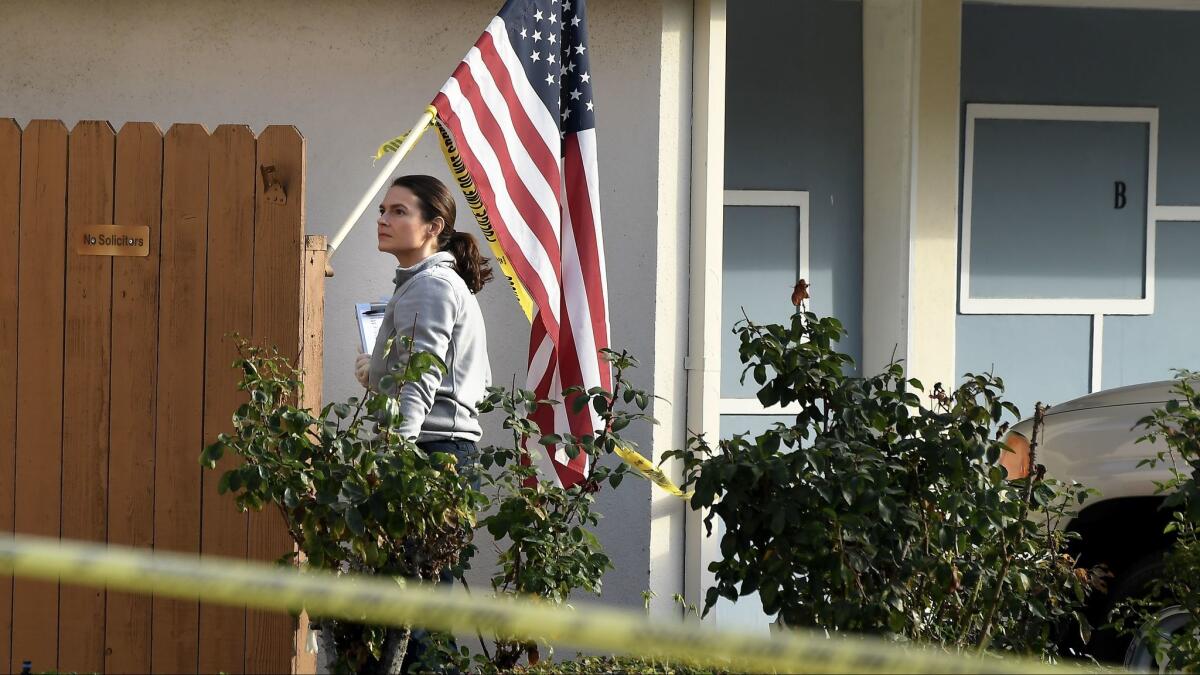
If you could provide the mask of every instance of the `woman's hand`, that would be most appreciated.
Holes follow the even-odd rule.
[[[361,353],[357,355],[355,363],[355,376],[359,383],[366,389],[369,385],[369,370],[371,359],[371,354]]]

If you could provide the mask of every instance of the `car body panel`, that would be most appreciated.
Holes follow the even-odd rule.
[[[1095,501],[1124,497],[1154,495],[1156,482],[1169,478],[1168,466],[1162,464],[1152,469],[1138,464],[1166,447],[1161,443],[1137,442],[1145,433],[1145,429],[1136,425],[1138,421],[1177,396],[1171,391],[1175,381],[1168,380],[1118,388],[1087,395],[1052,407],[1046,411],[1043,437],[1039,439],[1036,462],[1045,466],[1049,475],[1060,480],[1077,481],[1100,492]],[[1026,419],[1013,427],[1015,431],[1031,439],[1033,419]]]

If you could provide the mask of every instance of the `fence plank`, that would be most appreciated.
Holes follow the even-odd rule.
[[[324,235],[307,235],[305,241],[303,283],[304,303],[302,309],[302,337],[300,363],[304,373],[304,395],[301,406],[317,412],[322,407],[324,291],[328,241]],[[317,656],[308,652],[305,647],[308,636],[310,621],[307,613],[301,613],[296,637],[293,673],[317,673]]]
[[[0,119],[0,240],[11,243],[0,248],[0,373],[10,374],[16,372],[18,298],[18,277],[21,131],[13,119]],[[0,536],[14,530],[14,481],[16,426],[16,378],[7,376],[0,379]],[[0,575],[0,669],[10,664],[10,633],[12,625],[12,577]]]
[[[69,539],[104,542],[106,537],[108,473],[111,330],[112,257],[78,255],[75,250],[81,227],[112,223],[115,134],[109,123],[101,121],[80,121],[70,133],[67,208],[66,303],[63,397],[62,537]],[[95,672],[103,668],[105,601],[104,589],[66,584],[61,586],[58,669],[70,671]]]
[[[122,257],[113,259],[112,353],[108,539],[111,543],[145,548],[153,545],[153,501],[156,394],[158,347],[158,286],[163,144],[162,131],[153,123],[126,123],[116,138],[115,223],[150,227],[147,257]],[[111,592],[107,593],[104,671],[109,672],[144,673],[150,670],[151,599],[144,595]]]
[[[209,135],[201,125],[176,124],[165,135],[160,276],[159,328],[159,366],[155,468],[154,539],[156,549],[198,553],[200,545],[200,467],[197,460],[202,444],[206,244],[208,216]],[[199,603],[155,598],[153,605],[152,670],[177,673],[197,671]]]
[[[30,123],[22,136],[20,225],[21,241],[18,281],[22,296],[18,312],[17,389],[20,393],[17,404],[15,495],[15,531],[51,537],[60,536],[63,370],[64,271],[66,238],[66,198],[68,139],[66,127],[58,120],[37,120]],[[18,579],[14,583],[11,667],[15,673],[23,660],[31,660],[36,670],[57,669],[59,584]]]
[[[255,137],[247,126],[223,125],[216,129],[210,143],[210,225],[208,233],[208,251],[204,434],[205,443],[211,443],[221,432],[232,432],[231,413],[248,398],[236,389],[241,374],[230,366],[237,357],[236,341],[229,334],[235,332],[248,338],[252,333],[253,286],[255,187],[257,178]],[[247,515],[239,512],[231,495],[218,495],[217,484],[222,473],[238,464],[236,456],[225,457],[215,470],[203,472],[202,553],[241,558],[247,556]],[[246,609],[200,605],[200,671],[240,673],[245,670]]]
[[[303,243],[305,185],[305,140],[294,127],[272,125],[259,135],[257,161],[262,166],[275,166],[274,175],[286,194],[286,204],[274,203],[262,180],[257,183],[256,202],[254,275],[254,336],[257,341],[276,346],[294,365],[297,360],[301,335],[302,269],[301,258]],[[249,610],[247,620],[247,673],[277,673],[291,671],[296,620],[284,615]],[[249,522],[249,553],[251,558],[273,560],[295,548],[277,510],[252,513]]]
[[[304,300],[302,322],[302,338],[300,364],[304,372],[304,383],[305,387],[303,405],[315,411],[322,405],[324,292],[328,241],[324,235],[309,235],[304,238],[305,247],[303,265]]]

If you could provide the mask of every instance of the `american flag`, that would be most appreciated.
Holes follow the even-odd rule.
[[[597,352],[609,344],[606,276],[599,204],[594,103],[591,79],[585,0],[508,0],[432,102],[441,124],[453,137],[500,244],[518,278],[534,300],[527,385],[542,398],[563,401],[562,390],[574,386],[611,388],[611,371]],[[602,422],[590,405],[576,414],[571,405],[543,406],[532,416],[544,433],[591,434]],[[572,459],[560,448],[549,448],[542,469],[567,487],[582,481],[588,469],[586,452]]]

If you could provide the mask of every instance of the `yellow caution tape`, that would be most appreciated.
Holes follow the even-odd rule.
[[[475,596],[421,584],[374,577],[335,576],[325,571],[304,571],[242,560],[139,550],[134,548],[17,535],[0,538],[0,572],[67,583],[220,604],[296,612],[306,608],[311,616],[395,626],[417,625],[439,631],[472,630],[568,644],[587,649],[632,653],[648,657],[679,660],[733,670],[796,672],[917,672],[996,673],[1082,672],[1023,659],[955,656],[936,650],[912,650],[875,638],[828,638],[815,632],[791,630],[769,636],[736,632],[716,632],[693,623],[664,620],[593,604],[577,603],[574,610],[527,600]]]
[[[684,499],[691,499],[692,491],[685,493],[668,478],[663,471],[646,458],[631,447],[618,444],[614,451],[621,459],[638,473],[655,484],[672,494]]]
[[[373,164],[387,154],[398,151],[413,130],[400,135],[382,144],[378,149],[372,160]],[[425,130],[434,125],[436,120],[437,112],[436,108],[431,105],[426,107],[425,112],[431,116],[430,123],[421,129],[418,136],[423,135]],[[419,142],[420,137],[413,143]]]
[[[440,134],[443,154],[450,169],[460,187],[469,206],[507,281],[528,321],[532,322],[533,312],[533,302],[530,295],[517,276],[509,258],[500,245],[484,204],[475,184],[448,130],[435,117],[435,121]]]
[[[398,150],[408,136],[407,132],[386,142],[381,145],[372,159],[373,163],[377,161],[387,154]]]

